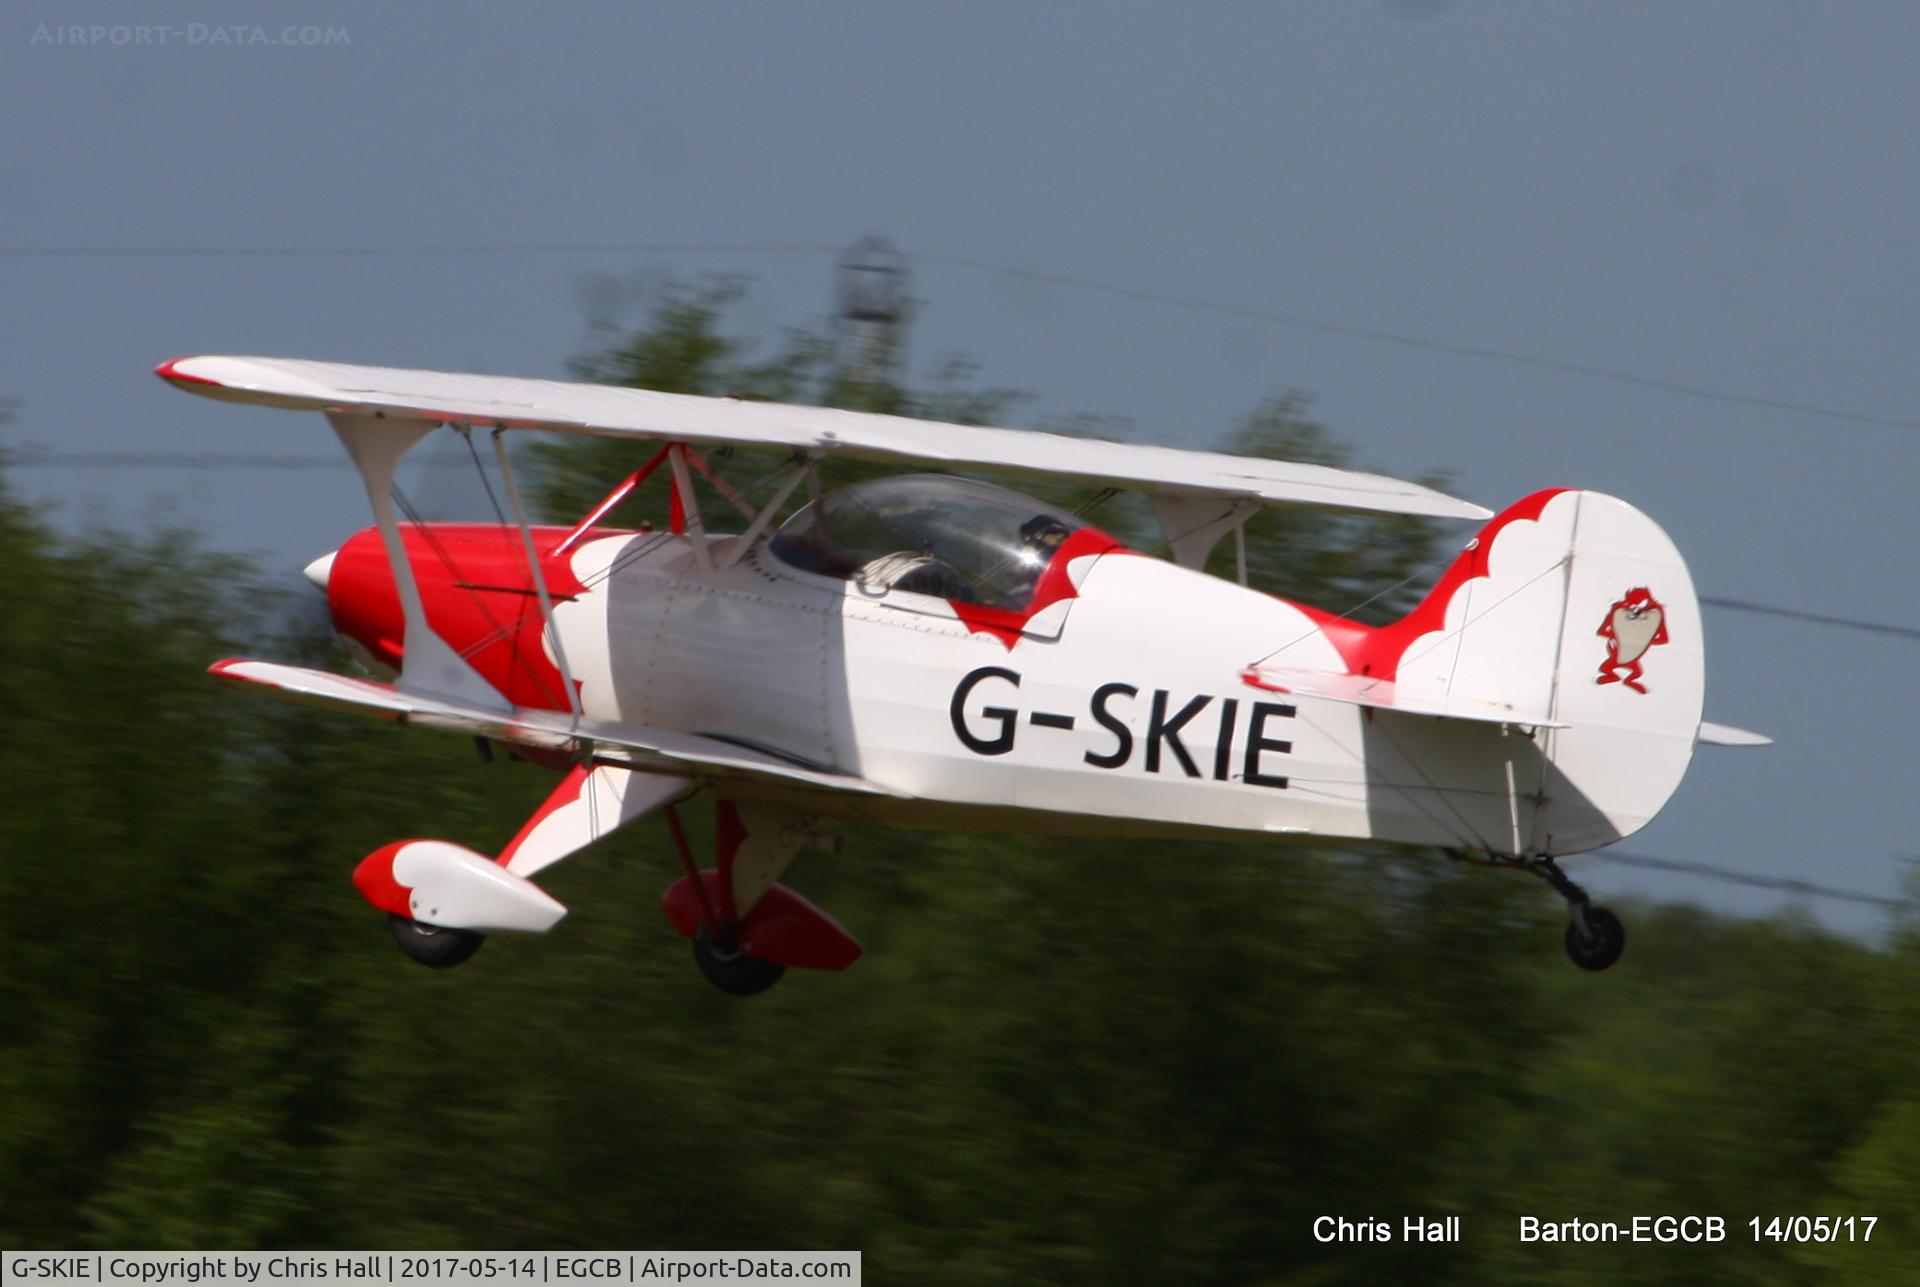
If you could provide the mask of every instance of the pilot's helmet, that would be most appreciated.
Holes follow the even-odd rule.
[[[1019,528],[1020,537],[1024,545],[1036,548],[1049,554],[1058,548],[1070,533],[1067,526],[1053,515],[1041,514],[1030,519]]]

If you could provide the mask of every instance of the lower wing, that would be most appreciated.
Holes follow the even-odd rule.
[[[373,681],[279,663],[229,658],[213,664],[208,672],[223,680],[261,687],[285,699],[376,714],[410,725],[435,728],[542,749],[593,752],[631,767],[700,776],[759,779],[856,794],[909,798],[906,794],[853,775],[804,766],[768,753],[697,734],[572,718],[564,713],[522,708],[502,712],[464,705]]]

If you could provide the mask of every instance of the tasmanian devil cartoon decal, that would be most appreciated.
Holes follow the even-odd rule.
[[[1640,681],[1643,674],[1641,660],[1651,647],[1669,643],[1663,604],[1652,597],[1649,588],[1636,586],[1612,604],[1597,633],[1607,640],[1608,654],[1599,667],[1598,684],[1622,682],[1634,691],[1645,694],[1648,690]]]

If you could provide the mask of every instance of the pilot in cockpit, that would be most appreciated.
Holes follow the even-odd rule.
[[[1039,580],[1070,533],[1068,527],[1053,515],[1042,513],[1028,520],[1019,529],[1021,545],[1018,555],[1019,563],[1011,595],[1023,605],[1029,601]]]
[[[1080,525],[1075,518],[1048,511],[1044,503],[976,480],[940,475],[897,475],[844,485],[792,514],[768,543],[774,558],[799,571],[853,582],[867,598],[880,598],[894,590],[1013,612],[1027,611],[1040,580]]]
[[[1023,561],[1034,565],[1043,570],[1069,535],[1068,527],[1058,519],[1049,514],[1039,514],[1022,525],[1019,531],[1023,549]]]

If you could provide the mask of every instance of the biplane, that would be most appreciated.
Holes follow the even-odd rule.
[[[822,409],[561,382],[212,355],[164,362],[156,373],[178,388],[214,399],[323,413],[359,470],[376,522],[306,568],[365,675],[343,675],[264,660],[222,659],[210,672],[231,683],[501,744],[561,775],[546,803],[492,856],[434,838],[395,841],[362,859],[353,878],[409,958],[439,968],[465,961],[492,932],[549,932],[567,912],[533,878],[617,828],[660,813],[683,870],[661,901],[707,979],[736,995],[764,991],[788,969],[844,970],[862,948],[833,918],[779,880],[800,849],[832,846],[819,821],[1128,837],[1231,836],[1426,846],[1541,877],[1567,901],[1566,951],[1581,968],[1607,969],[1623,952],[1624,927],[1563,873],[1558,858],[1604,846],[1647,825],[1677,788],[1698,743],[1758,744],[1766,738],[1704,721],[1702,617],[1684,561],[1657,524],[1622,500],[1580,489],[1539,490],[1496,514],[1421,485],[1320,466]],[[1412,612],[1381,627],[1247,586],[1243,523],[1273,504],[1483,522]],[[530,522],[508,441],[534,431],[631,441],[635,469],[574,526]],[[402,522],[393,482],[403,455],[443,426],[490,450],[505,500],[496,523]],[[1167,559],[1131,550],[1078,515],[977,478],[933,470],[1040,476],[1144,493],[1164,530]],[[652,477],[672,492],[664,530],[613,530],[606,515]],[[759,452],[777,468],[769,495],[750,500],[724,478],[719,459]],[[713,865],[697,862],[677,810],[699,794],[716,808]],[[839,457],[912,470],[823,490],[819,467]],[[1237,581],[1203,571],[1219,541],[1239,542]],[[739,513],[729,532],[704,511],[696,477]]]

